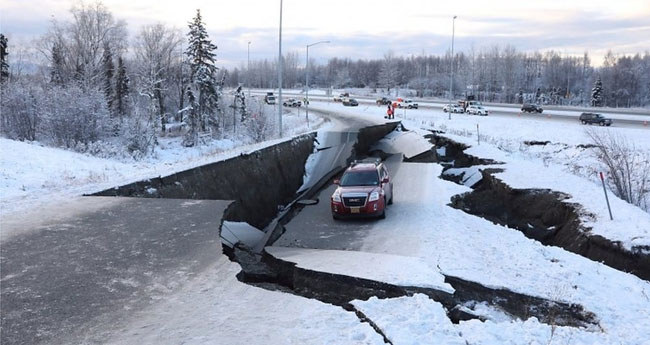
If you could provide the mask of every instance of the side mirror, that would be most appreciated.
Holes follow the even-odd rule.
[[[340,184],[340,180],[339,179],[336,179],[332,182],[336,185],[339,185]]]
[[[387,177],[383,179],[382,182],[383,183],[388,183],[389,182],[389,178]]]

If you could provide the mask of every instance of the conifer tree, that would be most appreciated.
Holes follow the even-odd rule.
[[[191,104],[189,116],[194,118],[189,120],[190,130],[185,144],[191,146],[196,144],[196,132],[200,130],[204,131],[210,126],[218,129],[217,113],[219,112],[218,89],[218,84],[216,80],[216,73],[218,69],[215,64],[217,55],[213,52],[218,48],[210,41],[199,10],[197,10],[197,14],[189,26],[188,40],[189,44],[185,53],[188,57],[191,70],[190,79],[190,84],[187,95],[189,99],[190,91],[194,100]]]
[[[592,87],[591,105],[594,106],[598,107],[602,106],[603,98],[603,93],[601,77],[599,76],[596,81],[593,88]]]
[[[117,72],[115,78],[115,87],[114,98],[113,102],[115,108],[116,114],[120,117],[124,117],[126,114],[128,105],[129,83],[129,79],[127,74],[125,65],[122,57],[120,56],[118,59],[118,65]]]
[[[61,45],[58,43],[54,43],[52,47],[52,64],[50,70],[50,82],[55,85],[59,86],[63,86],[65,82],[64,81],[63,74],[64,62],[63,58]]]
[[[104,42],[104,49],[102,57],[103,77],[103,90],[105,97],[109,113],[113,114],[113,101],[115,98],[113,85],[114,69],[113,56],[108,42]]]
[[[4,34],[0,34],[0,82],[7,80],[9,76],[9,66],[7,61],[8,51],[7,46],[8,48],[8,40]]]

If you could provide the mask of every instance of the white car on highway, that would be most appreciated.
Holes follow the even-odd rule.
[[[443,107],[443,111],[445,112],[458,113],[463,113],[466,111],[460,105],[456,104],[447,104]]]
[[[398,108],[419,109],[419,104],[410,99],[404,99],[406,100],[399,101],[397,105],[398,105]]]
[[[466,113],[469,114],[484,116],[488,116],[488,110],[484,108],[481,106],[475,105],[471,105],[473,106],[469,106],[466,110]]]

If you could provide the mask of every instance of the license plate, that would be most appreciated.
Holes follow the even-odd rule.
[[[360,213],[360,208],[358,207],[352,207],[351,209],[350,207],[350,212],[353,213]]]

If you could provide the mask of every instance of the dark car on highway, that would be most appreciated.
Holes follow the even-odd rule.
[[[381,97],[383,98],[377,99],[376,104],[379,105],[387,105],[392,103],[392,101],[386,97]]]
[[[543,111],[543,110],[539,105],[535,104],[524,104],[521,109],[522,112],[528,112],[532,113],[533,112],[542,113]]]
[[[349,99],[344,99],[342,102],[344,106],[357,106],[359,105],[358,101],[352,98],[347,98]]]
[[[606,118],[600,114],[595,113],[591,113],[585,112],[580,115],[579,120],[580,120],[582,124],[597,124],[603,126],[609,126],[612,124],[612,120],[608,118]]]
[[[333,181],[338,186],[331,198],[331,209],[333,218],[336,219],[354,217],[385,217],[385,209],[388,204],[392,204],[393,198],[393,185],[389,173],[384,164],[378,160],[373,162],[356,162],[346,169],[340,180]]]

